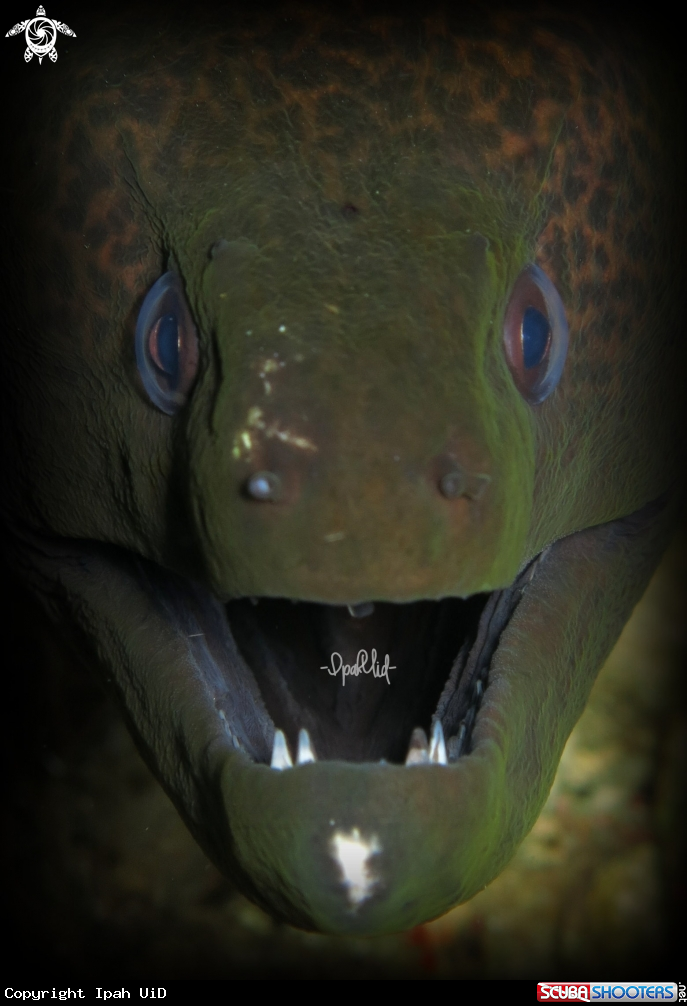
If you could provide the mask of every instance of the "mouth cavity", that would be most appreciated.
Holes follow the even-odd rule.
[[[529,562],[508,587],[469,596],[400,603],[366,600],[337,605],[291,599],[244,597],[223,603],[200,583],[112,545],[83,541],[76,551],[69,541],[36,539],[34,548],[47,577],[62,585],[66,598],[83,597],[83,619],[87,632],[97,623],[115,641],[121,667],[113,684],[148,752],[156,748],[161,710],[169,700],[173,731],[178,731],[182,703],[194,721],[211,710],[221,723],[219,729],[233,748],[254,763],[282,770],[315,761],[446,766],[471,752],[473,728],[488,688],[491,663],[502,635],[548,548]],[[175,733],[171,743],[186,751],[184,735]]]
[[[367,602],[346,606],[266,598],[242,598],[223,605],[227,621],[242,667],[251,674],[273,729],[270,764],[275,770],[319,760],[447,765],[470,751],[472,730],[488,681],[490,662],[502,634],[536,565],[536,559],[506,588],[461,599],[423,600],[412,603]]]

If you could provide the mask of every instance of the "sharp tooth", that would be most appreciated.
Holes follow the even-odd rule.
[[[316,756],[312,746],[311,740],[308,731],[304,729],[299,730],[297,759],[296,764],[299,765],[317,761]]]
[[[483,685],[481,680],[479,680],[475,683],[473,691],[475,699],[479,699],[482,694],[483,690]]]
[[[466,733],[465,723],[463,722],[460,726],[458,733],[450,738],[447,745],[448,751],[451,761],[456,761],[462,753],[464,745]]]
[[[276,729],[274,736],[271,764],[271,768],[281,770],[293,767],[293,764],[284,733],[280,729]]]
[[[374,610],[374,602],[365,602],[360,604],[347,606],[349,614],[354,618],[365,618],[372,614]]]
[[[436,718],[432,730],[429,757],[432,762],[443,765],[448,765],[447,753],[443,729],[440,720]]]
[[[418,727],[414,729],[410,740],[408,752],[405,765],[426,764],[430,762],[427,737],[423,729]]]

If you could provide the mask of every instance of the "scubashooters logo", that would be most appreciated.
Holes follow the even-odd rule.
[[[24,30],[27,46],[23,57],[27,63],[36,55],[40,65],[44,56],[48,55],[51,61],[55,62],[58,56],[55,46],[58,31],[69,36],[76,37],[75,33],[64,23],[47,18],[44,7],[39,5],[35,17],[17,24],[7,32],[5,37],[17,35]]]
[[[678,988],[676,983],[668,983],[588,982],[574,982],[546,983],[538,982],[537,987],[537,1001],[542,1002],[557,1002],[574,999],[578,1001],[603,1003],[615,1001],[634,1002],[643,1002],[660,1000],[664,1002],[678,1002]],[[681,985],[681,990],[685,987]]]

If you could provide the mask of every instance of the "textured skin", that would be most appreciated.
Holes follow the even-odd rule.
[[[339,15],[297,6],[157,33],[114,25],[57,68],[60,85],[34,103],[12,164],[17,219],[9,228],[9,313],[16,335],[8,347],[9,477],[3,499],[12,531],[110,543],[200,581],[222,599],[253,594],[343,603],[465,595],[508,585],[525,562],[558,538],[626,515],[675,489],[682,410],[678,239],[679,121],[667,76],[632,37],[619,40],[580,17],[467,10],[460,22],[445,14],[408,19],[355,12]],[[402,878],[388,904],[361,927],[379,931],[412,924],[467,896],[502,866],[545,797],[558,756],[601,662],[657,561],[673,510],[669,506],[664,527],[640,547],[638,562],[617,558],[620,583],[580,572],[580,583],[604,583],[592,629],[589,614],[546,629],[570,705],[542,723],[543,752],[522,756],[534,797],[516,820],[497,796],[480,853],[462,850],[448,818],[436,823],[436,858],[462,873],[459,885],[435,871],[424,908],[404,893]],[[132,341],[136,315],[148,287],[170,265],[180,273],[201,334],[201,369],[189,406],[173,422],[149,405],[136,373]],[[545,404],[531,409],[513,386],[501,345],[501,320],[513,281],[527,262],[536,261],[556,284],[566,306],[571,348],[561,384]],[[319,872],[294,880],[280,848],[253,864],[250,850],[261,847],[249,824],[229,840],[245,886],[274,912],[323,929],[349,926],[330,904],[316,906]],[[204,826],[216,813],[187,796],[194,784],[176,785],[141,722],[157,723],[121,684],[118,688],[144,747],[196,833],[223,863],[222,841]],[[286,498],[278,507],[256,507],[239,492],[248,474],[262,467],[283,472]],[[66,592],[106,668],[118,619],[104,633],[68,574]],[[448,505],[436,491],[437,477],[455,459],[466,469],[474,491]],[[265,807],[298,806],[299,776],[269,778]],[[339,791],[325,778],[321,790],[356,806],[359,768],[340,768]],[[306,810],[300,810],[296,860],[310,872]],[[224,806],[242,807],[242,785],[223,777]],[[575,610],[574,584],[558,577],[556,588]],[[415,838],[409,838],[400,873],[412,871]],[[13,561],[29,569],[40,564],[19,548]],[[471,807],[484,804],[484,792],[472,781]],[[449,804],[442,790],[426,804]]]
[[[368,359],[350,362],[358,318],[332,314],[324,307],[367,281],[370,297],[386,295],[375,364],[401,361],[400,381],[407,375],[418,328],[458,295],[448,244],[463,261],[464,232],[477,230],[490,241],[491,307],[496,316],[519,265],[533,256],[557,283],[566,303],[572,336],[570,358],[558,397],[531,414],[509,387],[508,422],[517,441],[529,442],[541,484],[530,515],[531,458],[510,475],[507,497],[524,494],[505,536],[529,534],[524,552],[534,555],[549,538],[631,511],[666,486],[672,466],[646,417],[656,388],[668,379],[662,330],[673,331],[663,291],[670,282],[671,254],[661,230],[677,198],[667,170],[661,106],[630,62],[608,53],[579,24],[502,14],[473,27],[473,38],[452,40],[441,18],[428,19],[424,46],[392,18],[375,18],[345,46],[337,44],[330,17],[301,15],[286,23],[266,15],[237,38],[253,52],[231,49],[225,36],[161,43],[152,63],[147,43],[123,57],[116,43],[94,66],[78,67],[68,114],[49,109],[49,143],[41,130],[33,211],[42,236],[25,256],[31,284],[24,301],[40,299],[52,340],[78,339],[84,367],[98,355],[108,407],[86,418],[70,402],[67,416],[53,402],[52,358],[45,361],[41,405],[79,450],[60,459],[72,478],[57,480],[45,455],[23,459],[28,485],[23,500],[51,529],[118,542],[159,559],[170,551],[160,534],[166,502],[156,491],[172,463],[168,424],[134,396],[129,334],[140,298],[170,255],[181,264],[200,317],[207,320],[214,306],[201,302],[199,270],[211,243],[232,229],[282,242],[274,281],[283,284],[284,257],[300,253],[306,266],[288,287],[290,303],[272,306],[275,322],[286,307],[302,323],[295,340],[312,344],[316,328],[347,358],[330,366],[353,375],[337,394],[381,396],[383,415],[370,418],[378,425],[426,410],[431,390],[412,381],[400,406],[378,382],[369,389]],[[436,364],[448,378],[434,389],[436,408],[417,447],[426,455],[429,436],[440,447],[447,399],[456,399],[457,354],[436,346]],[[601,486],[585,477],[607,454],[604,428],[587,426],[590,405],[609,413],[617,464]],[[401,274],[412,284],[436,269],[422,305],[407,305],[392,280]],[[78,481],[91,506],[88,528],[68,497],[56,498],[57,488]],[[266,354],[294,350],[262,315]],[[80,431],[88,420],[101,447],[83,465]],[[133,425],[145,439],[146,464],[130,458]],[[496,332],[490,334],[497,380],[508,382]],[[460,447],[484,468],[484,442]],[[638,349],[627,345],[631,323],[647,334]],[[246,371],[260,364],[254,346],[243,344]],[[480,308],[458,302],[451,309],[460,318]],[[126,383],[127,401],[111,387],[110,375]],[[314,408],[310,386],[305,378],[304,406]],[[365,432],[354,428],[343,435],[358,443]],[[422,460],[399,439],[414,467]],[[232,186],[231,207],[222,204],[225,187]],[[404,327],[393,315],[414,313]],[[373,247],[381,227],[387,244]],[[114,515],[112,494],[125,505]],[[335,264],[324,257],[333,244]],[[629,374],[642,376],[630,390]]]

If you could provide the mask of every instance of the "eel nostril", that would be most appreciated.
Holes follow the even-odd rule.
[[[465,494],[467,487],[467,480],[463,471],[458,468],[443,475],[439,481],[439,489],[442,495],[448,499],[455,499]]]
[[[245,487],[247,495],[256,501],[269,502],[276,502],[281,498],[282,490],[282,482],[278,475],[272,472],[266,471],[260,471],[255,473],[248,479]]]

